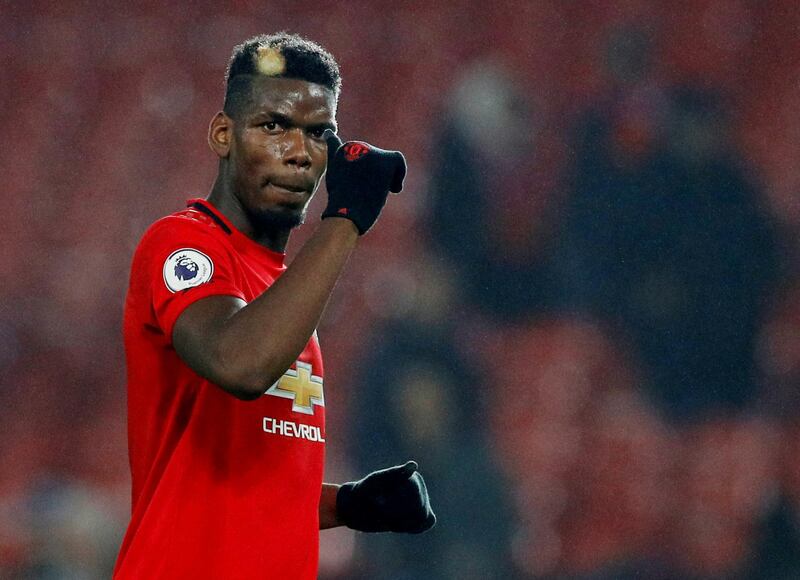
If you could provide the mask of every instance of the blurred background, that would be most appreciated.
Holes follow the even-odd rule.
[[[233,45],[256,33],[287,30],[315,38],[339,59],[344,79],[339,118],[342,135],[405,151],[411,169],[404,194],[391,200],[377,228],[364,239],[341,281],[319,332],[327,364],[328,481],[344,481],[412,457],[422,466],[440,521],[424,536],[357,535],[347,529],[322,532],[321,578],[800,579],[800,292],[798,250],[800,223],[800,13],[794,0],[410,2],[262,1],[168,3],[164,2],[0,1],[0,125],[4,138],[0,227],[0,579],[107,579],[129,516],[124,370],[120,321],[131,255],[147,224],[209,191],[217,166],[206,144],[206,125],[222,103],[224,70]],[[322,191],[289,252],[294,254],[313,229],[325,198]]]

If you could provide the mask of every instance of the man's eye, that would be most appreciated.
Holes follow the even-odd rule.
[[[324,128],[313,128],[308,131],[309,134],[312,138],[317,139],[321,139],[326,129]]]
[[[278,130],[280,128],[280,124],[274,121],[267,121],[261,124],[267,130],[271,132],[274,131]]]

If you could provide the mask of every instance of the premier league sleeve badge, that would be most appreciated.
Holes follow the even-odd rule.
[[[210,281],[214,270],[213,262],[207,255],[197,250],[189,248],[183,248],[174,252],[166,259],[163,269],[163,278],[166,286],[173,293],[195,287]]]

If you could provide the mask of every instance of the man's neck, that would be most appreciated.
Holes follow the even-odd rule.
[[[227,182],[218,176],[208,197],[208,201],[233,224],[233,226],[249,238],[273,251],[283,253],[287,245],[291,229],[274,229],[266,230],[254,224]]]

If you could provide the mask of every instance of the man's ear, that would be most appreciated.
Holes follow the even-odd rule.
[[[233,135],[233,120],[226,114],[222,110],[215,115],[210,124],[208,134],[208,143],[212,150],[221,158],[227,158],[229,154]]]

